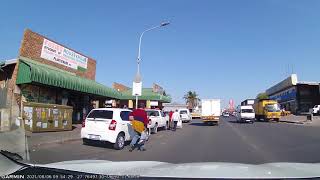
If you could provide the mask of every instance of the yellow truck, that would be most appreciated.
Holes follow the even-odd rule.
[[[271,121],[272,120],[279,121],[281,114],[280,107],[277,101],[268,99],[263,99],[261,100],[256,100],[253,106],[256,115],[256,119],[259,120]]]

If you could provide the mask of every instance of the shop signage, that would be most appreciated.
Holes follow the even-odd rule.
[[[288,88],[292,86],[295,86],[297,84],[298,80],[297,81],[297,76],[296,74],[292,74],[292,75],[279,83],[272,87],[266,90],[266,93],[269,95],[271,95],[278,92]]]
[[[158,101],[150,101],[150,106],[158,106]]]
[[[270,96],[270,98],[278,101],[279,102],[283,102],[292,100],[296,99],[296,93],[297,95],[296,87],[291,87],[293,88],[290,88],[284,91],[277,93],[274,95]]]
[[[88,58],[77,53],[71,50],[51,41],[46,39],[44,39],[42,48],[41,53],[41,58],[43,58],[52,61],[56,63],[61,64],[74,69],[87,69],[87,66]]]

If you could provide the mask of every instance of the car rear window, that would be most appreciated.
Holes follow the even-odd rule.
[[[103,110],[94,110],[92,111],[91,111],[87,118],[97,118],[108,119],[112,119],[113,117],[113,111]]]
[[[128,111],[122,111],[120,114],[121,119],[124,121],[129,121],[129,114],[132,112]]]
[[[148,116],[159,116],[159,112],[157,111],[146,111]]]
[[[181,112],[180,110],[180,114],[188,114],[186,110],[182,110]]]

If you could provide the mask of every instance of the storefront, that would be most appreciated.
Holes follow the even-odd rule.
[[[165,92],[163,88],[156,84],[155,85],[154,83],[152,88],[143,88],[142,91],[142,96],[138,96],[138,103],[144,103],[147,108],[151,108],[153,109],[157,108],[162,109],[163,107],[163,103],[166,103],[171,102],[171,98],[165,94]],[[120,102],[120,107],[126,107],[131,109],[135,107],[136,102],[135,100],[135,96],[132,96],[132,89],[126,86],[119,83],[113,83],[113,88],[122,94]]]
[[[277,100],[283,109],[290,111],[295,114],[299,114],[308,113],[310,109],[311,108],[315,105],[320,103],[319,83],[317,82],[298,82],[298,79],[296,74],[292,74],[291,76],[274,86],[270,88],[266,91],[267,95],[272,99]]]
[[[30,128],[34,126],[37,130],[46,131],[52,131],[50,128],[50,122],[56,131],[60,126],[62,131],[66,129],[59,125],[62,124],[69,127],[71,123],[81,123],[83,119],[92,108],[105,107],[105,102],[111,100],[113,106],[117,106],[117,102],[121,99],[121,93],[113,89],[98,83],[95,80],[96,61],[75,51],[65,47],[43,36],[26,29],[22,42],[18,58],[0,63],[1,76],[0,77],[0,96],[1,100],[0,115],[0,124],[1,130],[8,130],[13,124],[18,125],[23,125]],[[24,118],[19,121],[19,117]]]

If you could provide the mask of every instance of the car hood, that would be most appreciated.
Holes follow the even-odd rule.
[[[41,166],[52,168],[56,168],[97,174],[114,175],[129,175],[147,177],[162,177],[185,178],[297,178],[320,177],[320,163],[313,164],[295,163],[273,163],[256,165],[250,164],[228,163],[213,163],[209,162],[203,163],[195,163],[175,164],[153,161],[136,161],[116,162],[100,160],[79,160],[75,161],[67,161],[42,165]]]

